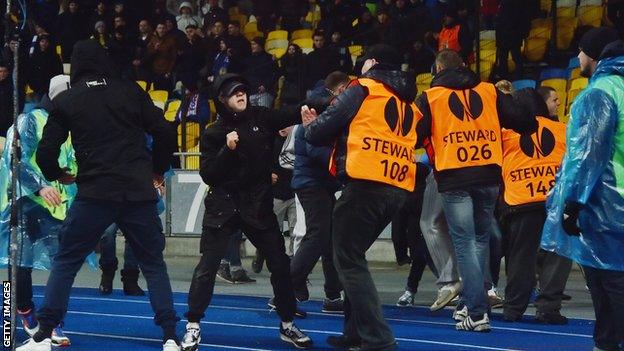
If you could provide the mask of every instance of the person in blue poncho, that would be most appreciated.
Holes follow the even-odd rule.
[[[552,192],[547,202],[548,216],[544,227],[541,244],[544,249],[565,256],[582,265],[593,301],[596,318],[594,335],[595,351],[621,350],[621,345],[624,340],[624,42],[619,39],[617,31],[611,28],[602,27],[592,29],[581,38],[579,57],[582,75],[590,78],[588,87],[581,92],[572,105],[571,116],[567,129],[567,149]]]
[[[35,154],[48,118],[47,110],[50,100],[69,87],[69,76],[58,75],[52,78],[48,96],[44,97],[39,107],[26,114],[19,115],[17,129],[20,136],[21,160],[19,167],[17,189],[17,204],[20,208],[20,231],[18,235],[17,300],[17,310],[25,331],[30,336],[34,335],[39,328],[34,308],[32,285],[32,269],[50,269],[52,259],[58,251],[58,233],[67,211],[76,193],[76,185],[63,185],[56,181],[48,182],[35,162]],[[11,208],[10,199],[12,171],[11,166],[11,144],[15,128],[11,127],[8,133],[7,146],[2,154],[0,165],[0,265],[8,267],[9,261],[10,216]],[[61,147],[61,151],[58,159],[61,166],[66,167],[75,173],[76,169],[75,155],[69,139]],[[60,324],[52,330],[51,343],[57,346],[69,346],[70,340],[64,335]]]

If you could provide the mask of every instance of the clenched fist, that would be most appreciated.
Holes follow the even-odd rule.
[[[238,135],[236,131],[235,131],[228,133],[226,136],[226,144],[230,150],[235,150],[239,141],[239,139]]]

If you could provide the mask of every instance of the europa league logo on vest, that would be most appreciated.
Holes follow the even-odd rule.
[[[466,89],[463,92],[463,100],[467,103],[464,104],[456,92],[452,92],[448,101],[449,109],[454,116],[461,121],[477,120],[483,114],[483,102],[481,97],[475,90],[469,90],[468,96],[466,93]]]
[[[523,153],[527,156],[532,158],[535,157],[537,158],[549,156],[555,148],[555,137],[553,133],[548,129],[544,127],[539,131],[535,133],[536,139],[535,143],[531,135],[527,135],[523,134],[520,139],[520,147]]]
[[[388,126],[392,132],[398,136],[401,135],[405,138],[409,133],[413,126],[414,120],[414,112],[409,104],[404,104],[403,111],[400,111],[395,97],[391,97],[388,101],[385,106],[384,113],[385,120]],[[402,119],[400,115],[400,114],[402,114]]]

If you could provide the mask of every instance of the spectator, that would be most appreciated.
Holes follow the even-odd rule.
[[[108,10],[106,1],[98,1],[96,8],[94,12],[91,17],[90,24],[91,26],[95,26],[96,23],[102,21],[107,24],[109,24],[112,22],[112,18],[111,14]]]
[[[152,23],[158,23],[165,22],[165,20],[170,19],[175,20],[175,16],[168,11],[166,4],[166,0],[155,0],[151,17]]]
[[[35,33],[32,38],[30,44],[28,52],[28,56],[31,57],[39,48],[39,39],[43,36],[47,36],[51,38],[51,37],[47,30],[39,24],[35,23],[34,27]]]
[[[106,50],[108,50],[110,45],[111,39],[110,35],[108,31],[106,23],[102,21],[95,23],[94,29],[94,33],[90,38],[96,41]]]
[[[141,20],[139,23],[139,34],[136,43],[135,42],[134,58],[132,62],[136,79],[145,81],[149,81],[151,78],[151,69],[147,61],[148,55],[148,44],[152,41],[154,34],[153,30],[148,20]]]
[[[212,26],[217,22],[225,23],[229,20],[229,16],[227,11],[222,8],[218,5],[218,0],[208,0],[207,3],[200,7],[203,15],[204,29],[210,28]],[[203,4],[206,0],[202,0]]]
[[[497,57],[496,58],[498,75],[504,78],[508,78],[508,56],[510,52],[516,66],[515,79],[522,78],[523,64],[522,56],[520,50],[524,39],[528,36],[530,25],[530,18],[527,12],[524,1],[520,0],[501,0],[499,8],[500,10],[495,22],[496,34]]]
[[[127,38],[133,38],[137,36],[137,34],[134,26],[128,26],[128,23],[126,19],[122,16],[115,16],[113,23],[113,33],[116,29],[120,29],[126,33]]]
[[[39,101],[44,95],[48,93],[50,79],[55,76],[63,73],[63,67],[59,57],[56,53],[50,42],[50,37],[42,36],[38,42],[38,49],[32,57],[28,61],[28,84],[34,92],[36,100]]]
[[[400,29],[396,22],[390,18],[388,12],[385,10],[378,10],[377,14],[377,18],[378,22],[376,26],[374,31],[376,38],[376,43],[384,43],[390,45],[398,50],[400,47]]]
[[[151,63],[152,73],[151,81],[154,89],[159,89],[171,91],[172,89],[172,77],[171,75],[176,62],[177,54],[176,42],[173,36],[167,32],[166,25],[163,23],[159,23],[156,28],[156,30],[147,48],[148,54],[148,59]]]
[[[491,30],[495,29],[495,20],[498,13],[499,7],[499,0],[483,0],[482,2],[480,14],[481,13],[483,28],[486,30]]]
[[[299,46],[295,44],[290,44],[285,55],[280,60],[280,64],[281,74],[284,78],[284,82],[281,91],[280,100],[282,105],[296,105],[305,98],[305,90],[304,86],[305,72],[305,56]]]
[[[130,80],[135,80],[135,75],[133,71],[132,63],[134,46],[133,42],[129,39],[124,27],[115,28],[109,49],[109,53],[112,60],[120,72],[122,78]]]
[[[181,48],[177,61],[176,69],[177,73],[177,79],[186,87],[192,87],[197,85],[197,81],[199,76],[199,72],[205,63],[206,51],[205,42],[198,33],[199,29],[194,25],[190,25],[185,28],[186,34],[186,39]]]
[[[414,71],[415,74],[418,74],[431,72],[432,66],[435,60],[435,55],[433,51],[420,40],[417,40],[413,42],[411,49],[406,55],[406,62],[410,70]]]
[[[52,30],[57,24],[59,13],[59,9],[60,9],[58,0],[44,0],[35,2],[32,6],[33,11],[32,12],[33,19],[36,23],[49,30]]]
[[[370,46],[378,42],[378,37],[375,32],[375,28],[376,24],[373,16],[370,11],[366,10],[360,16],[358,23],[353,30],[353,40],[354,44],[359,45],[366,46]]]
[[[201,18],[194,15],[191,3],[187,1],[180,3],[179,10],[179,16],[176,17],[177,24],[177,28],[181,31],[185,31],[189,25],[193,25],[197,27],[202,27],[203,24]]]
[[[314,50],[307,55],[306,62],[307,69],[306,76],[306,88],[309,89],[313,88],[319,81],[323,81],[328,74],[339,69],[340,67],[340,59],[334,50],[332,50],[326,47],[324,32],[320,31],[316,31],[313,36],[313,40]]]
[[[415,23],[421,20],[415,21],[412,20],[412,10],[411,3],[406,0],[396,0],[393,6],[390,7],[389,12],[390,17],[396,22],[399,28],[400,32],[400,36],[398,39],[400,43],[400,47],[402,52],[409,45],[408,42],[416,32],[416,27]]]
[[[618,31],[620,36],[624,35],[624,0],[609,0],[607,3],[607,16],[609,20],[613,23],[615,27]]]
[[[335,51],[339,58],[339,70],[345,73],[349,73],[352,71],[353,65],[352,59],[347,44],[343,39],[341,32],[335,30],[331,37],[331,41],[329,47]]]
[[[12,125],[13,121],[13,84],[9,70],[9,67],[4,63],[0,63],[0,137],[5,137],[8,129]]]
[[[216,78],[227,73],[230,65],[231,59],[231,52],[228,46],[228,42],[226,38],[219,39],[219,51],[215,57],[213,61],[211,75],[207,77],[209,82],[213,82]]]
[[[184,31],[178,29],[175,18],[166,18],[164,22],[165,24],[166,31],[168,35],[172,36],[175,42],[176,47],[180,47],[182,44],[186,39],[186,35]]]
[[[262,106],[270,108],[273,106],[273,101],[275,97],[275,87],[278,77],[278,71],[272,56],[264,50],[264,39],[261,37],[256,37],[251,42],[251,55],[244,59],[243,63],[244,71],[244,77],[249,81],[249,101],[252,106]]]
[[[472,51],[472,42],[470,33],[467,27],[459,22],[457,12],[453,10],[450,10],[445,13],[443,20],[443,27],[437,36],[438,42],[438,51],[441,51],[445,49],[450,49],[460,54],[464,62],[468,62],[469,55]]]
[[[279,0],[279,13],[281,21],[281,27],[285,30],[291,32],[298,29],[302,28],[302,23],[307,15],[308,9],[308,4],[306,0]]]
[[[58,40],[62,49],[62,56],[63,62],[69,62],[70,60],[74,44],[78,41],[86,37],[85,24],[83,20],[83,16],[79,13],[79,6],[77,0],[70,0],[64,12],[58,17],[57,32]]]
[[[557,121],[559,120],[558,113],[559,106],[561,105],[561,101],[558,94],[556,90],[551,87],[545,86],[541,86],[537,91],[541,96],[545,102],[547,107],[549,116],[545,116]]]
[[[127,7],[126,9],[125,0],[115,0],[114,3],[113,14],[113,18],[118,17],[123,17],[127,22],[133,26],[136,25],[136,20],[134,15]]]
[[[238,61],[242,61],[251,54],[251,49],[250,42],[245,38],[241,32],[240,23],[237,21],[231,21],[228,25],[228,31],[227,36],[228,42],[228,46],[231,50],[231,54],[234,59]]]
[[[264,32],[275,30],[276,25],[278,8],[277,9],[278,4],[276,0],[253,0],[253,10],[252,14],[256,17],[257,22],[259,31]]]

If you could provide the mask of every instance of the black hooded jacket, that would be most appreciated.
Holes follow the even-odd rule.
[[[135,82],[121,80],[117,75],[103,48],[97,42],[88,40],[77,43],[72,54],[71,67],[71,88],[60,94],[52,101],[53,106],[35,157],[44,175],[49,180],[56,180],[63,174],[58,164],[59,147],[67,138],[70,131],[78,165],[77,183],[78,187],[78,197],[114,201],[149,201],[158,199],[153,183],[153,174],[162,174],[169,168],[176,145],[175,132],[165,121],[161,110],[155,107],[147,94]],[[146,134],[153,136],[152,153],[148,148]]]
[[[331,145],[335,142],[335,152],[334,157],[336,164],[337,177],[342,181],[348,180],[345,169],[346,159],[346,148],[349,125],[359,110],[362,104],[368,95],[368,90],[360,84],[353,84],[336,98],[330,106],[312,123],[306,127],[305,139],[311,144],[316,146]],[[408,73],[397,70],[384,69],[381,65],[376,65],[361,77],[369,78],[382,83],[402,100],[408,102],[414,101],[416,91],[414,77]]]
[[[488,165],[484,166],[470,167],[440,171],[434,171],[440,192],[465,189],[470,186],[489,185],[496,185],[501,183],[501,167],[497,165]],[[498,115],[501,128],[512,129],[519,133],[532,133],[537,130],[537,122],[526,107],[515,103],[511,96],[497,90],[496,102]],[[456,69],[447,69],[437,74],[431,83],[431,87],[442,87],[454,90],[464,90],[476,87],[481,81],[475,73],[463,67]],[[417,125],[418,141],[420,147],[431,137],[432,115],[426,91],[418,97],[416,103],[423,116]],[[438,116],[436,120],[442,120]]]
[[[204,202],[206,208],[203,225],[210,227],[220,227],[235,215],[239,214],[246,223],[257,229],[266,229],[276,223],[273,211],[273,196],[271,188],[271,177],[273,162],[273,149],[278,131],[286,127],[301,123],[300,106],[279,110],[272,110],[267,108],[248,105],[247,109],[241,113],[232,113],[219,100],[214,98],[218,116],[216,122],[205,130],[201,139],[201,161],[200,174],[203,180],[210,188]],[[226,74],[215,80],[214,87],[217,92],[226,83],[234,79],[244,81],[240,75]],[[226,144],[226,135],[234,130],[238,133],[239,141],[235,150],[230,150]]]

